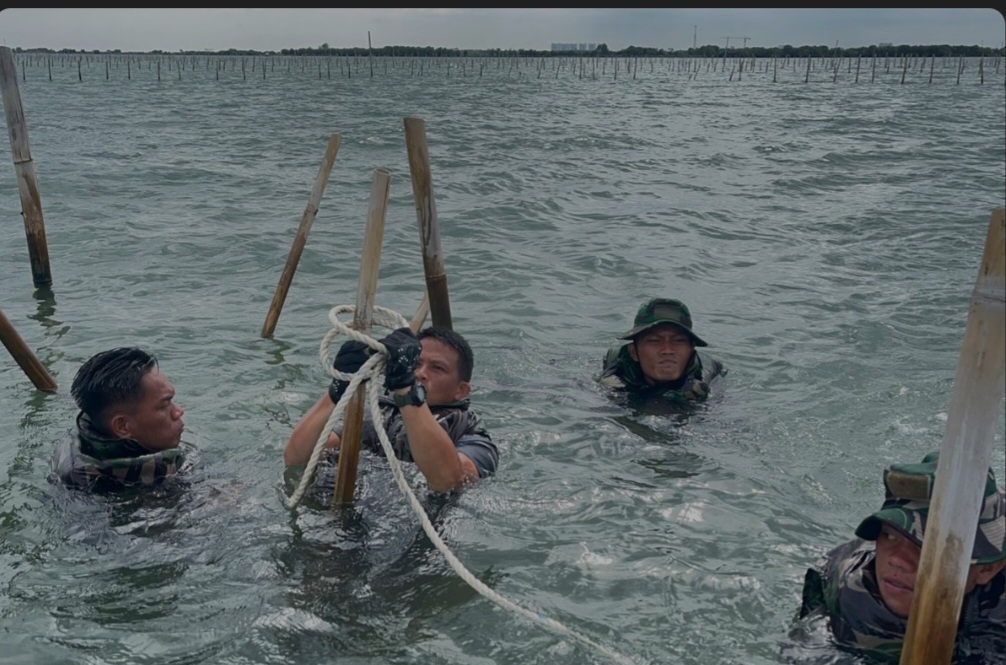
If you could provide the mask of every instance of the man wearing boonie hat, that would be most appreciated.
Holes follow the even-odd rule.
[[[837,642],[862,648],[870,655],[894,663],[898,662],[912,602],[939,454],[933,451],[917,464],[895,464],[884,470],[885,498],[882,508],[863,520],[855,531],[857,538],[828,552],[806,573],[798,618],[826,615]],[[958,625],[953,663],[985,664],[1006,662],[1006,511],[1006,500],[991,468],[988,470]]]
[[[681,401],[702,402],[709,396],[711,380],[727,372],[721,362],[697,350],[696,347],[707,347],[707,343],[693,331],[692,319],[688,307],[680,300],[664,298],[650,298],[639,307],[632,328],[620,336],[621,342],[608,350],[604,359],[602,373],[597,379],[604,385],[633,394],[649,396],[662,396]]]

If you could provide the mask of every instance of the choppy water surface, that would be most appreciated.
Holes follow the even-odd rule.
[[[809,85],[794,67],[776,84],[766,64],[742,78],[642,64],[635,74],[547,69],[491,61],[481,76],[442,64],[356,70],[352,78],[311,67],[221,73],[197,60],[196,70],[109,72],[99,60],[77,70],[30,65],[19,83],[43,205],[53,278],[51,291],[33,288],[8,143],[0,176],[0,306],[59,383],[59,394],[38,393],[10,357],[0,364],[0,661],[12,663],[606,663],[608,658],[485,600],[455,573],[423,533],[384,465],[361,459],[359,500],[347,515],[312,505],[284,508],[282,448],[292,427],[327,383],[317,352],[332,305],[353,303],[372,172],[382,166],[393,173],[377,303],[411,317],[425,286],[402,124],[405,115],[424,118],[455,324],[476,350],[474,401],[502,450],[500,472],[445,504],[425,501],[440,534],[468,569],[502,596],[561,622],[639,663],[859,663],[822,639],[799,645],[788,634],[806,566],[845,538],[882,499],[881,468],[940,447],[968,308],[992,209],[1004,205],[1006,126],[1002,70],[979,85],[972,69],[959,85],[942,69],[931,86],[923,73],[882,72],[875,83],[819,72]],[[187,437],[201,448],[196,471],[182,488],[136,496],[86,498],[46,484],[49,454],[76,412],[67,390],[78,365],[97,350],[134,343],[155,352],[186,408]],[[655,294],[682,298],[730,372],[711,406],[687,418],[627,411],[592,383],[606,347],[628,326],[640,301]],[[272,340],[258,336],[330,136],[343,138],[334,170]],[[1002,471],[1004,451],[1001,413],[993,461]]]

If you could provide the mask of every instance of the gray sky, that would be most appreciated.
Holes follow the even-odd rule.
[[[748,46],[811,45],[867,46],[880,43],[1002,46],[1006,40],[1006,23],[1000,13],[992,9],[421,9],[35,9],[15,8],[0,10],[0,40],[5,46],[142,51],[160,49],[165,51],[236,48],[265,51],[308,46],[365,47],[369,30],[374,47],[391,45],[436,46],[464,49],[491,48],[517,48],[548,50],[553,42],[606,43],[610,49],[619,50],[631,45],[679,49],[691,47],[697,35],[697,44],[724,44],[728,35],[732,46],[742,46],[746,36]]]

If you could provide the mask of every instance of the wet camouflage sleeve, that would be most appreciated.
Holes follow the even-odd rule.
[[[472,459],[481,478],[485,478],[494,474],[498,466],[499,454],[497,445],[493,442],[479,415],[468,407],[467,401],[455,404],[433,407],[432,411],[438,422],[454,443],[457,450]],[[384,428],[397,458],[406,462],[414,462],[403,422],[398,409],[393,407],[390,401],[382,398],[381,407]],[[368,415],[364,422],[361,434],[361,443],[374,453],[384,456],[376,428]]]

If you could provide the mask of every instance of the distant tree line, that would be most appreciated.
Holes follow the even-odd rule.
[[[262,51],[242,49],[210,50],[178,50],[175,55],[272,56],[364,56],[369,55],[389,57],[555,57],[586,56],[624,57],[769,58],[774,57],[795,58],[858,57],[890,57],[899,56],[922,57],[970,57],[1006,55],[1006,47],[995,48],[976,45],[899,45],[887,44],[844,48],[821,45],[762,47],[729,47],[712,44],[680,50],[633,46],[617,51],[610,50],[605,43],[600,44],[592,51],[563,51],[520,49],[464,49],[424,46],[385,46],[371,49],[360,47],[334,48],[325,43],[318,47],[289,48],[278,51]],[[15,47],[14,52],[35,53],[83,54],[124,53],[119,49],[104,51],[100,50],[32,48]],[[157,49],[147,52],[128,52],[134,54],[168,54],[173,53]]]

